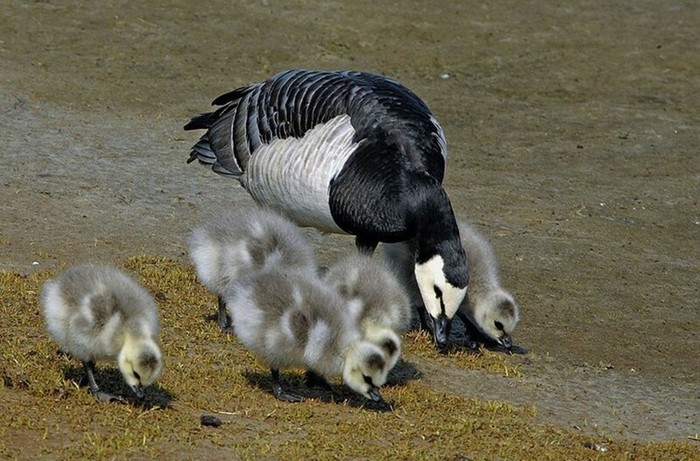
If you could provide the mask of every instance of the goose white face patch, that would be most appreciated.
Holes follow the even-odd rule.
[[[271,143],[261,146],[252,153],[246,172],[240,181],[256,202],[280,211],[302,226],[308,226],[335,233],[345,233],[334,223],[329,206],[329,186],[332,179],[337,175],[356,148],[353,139],[355,132],[348,115],[340,115],[307,131],[302,138],[275,139]]]
[[[459,288],[454,286],[446,280],[443,270],[444,262],[440,255],[436,255],[423,264],[416,264],[414,270],[416,281],[418,286],[425,306],[430,316],[436,319],[443,313],[451,320],[457,311],[466,294],[467,288]]]

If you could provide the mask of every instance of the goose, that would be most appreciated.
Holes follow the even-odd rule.
[[[381,400],[379,389],[386,381],[390,368],[383,349],[363,338],[358,319],[359,307],[345,301],[336,292],[329,288],[312,272],[301,270],[270,270],[240,279],[229,287],[225,298],[227,309],[232,319],[234,332],[243,345],[255,353],[270,367],[273,393],[279,400],[294,402],[304,400],[301,396],[282,389],[279,380],[279,368],[302,367],[322,377],[333,376],[342,376],[344,383],[354,391],[373,401]],[[391,340],[400,344],[397,336],[390,332]]]
[[[323,276],[325,283],[346,299],[354,302],[361,310],[359,317],[362,330],[366,339],[383,348],[388,356],[391,369],[397,362],[400,355],[400,344],[392,341],[387,335],[387,329],[399,333],[409,330],[411,320],[411,305],[404,288],[396,277],[381,261],[359,253],[346,256],[330,266]]]
[[[512,348],[512,334],[520,320],[519,307],[513,296],[501,287],[497,261],[492,247],[486,239],[474,226],[463,220],[457,219],[462,242],[469,261],[469,284],[467,295],[462,302],[457,315],[464,323],[468,331],[473,325],[490,340],[498,343],[508,350]],[[395,269],[399,278],[408,288],[409,296],[421,313],[420,295],[411,266],[411,249],[404,243],[383,245],[383,253],[389,265]]]
[[[223,296],[228,285],[239,277],[248,275],[252,272],[264,270],[281,265],[285,267],[315,267],[315,258],[313,250],[302,231],[288,219],[270,209],[256,208],[247,208],[226,214],[195,228],[188,239],[189,256],[195,267],[199,279],[218,299],[218,324],[224,331],[232,332],[231,322],[226,310]]]
[[[103,360],[116,360],[124,380],[139,399],[144,397],[144,387],[153,383],[162,372],[163,358],[158,343],[160,325],[157,307],[152,297],[144,288],[123,272],[113,267],[95,264],[83,264],[67,269],[56,278],[48,281],[43,285],[40,298],[47,331],[60,346],[62,351],[81,361],[87,374],[91,392],[98,401],[124,400],[120,397],[101,391],[94,378],[95,362]]]
[[[404,85],[383,76],[355,71],[287,70],[261,82],[238,88],[215,99],[216,110],[193,117],[184,130],[207,130],[192,148],[188,162],[196,160],[211,167],[214,172],[236,179],[257,203],[276,209],[301,226],[314,227],[324,232],[354,235],[357,248],[361,253],[372,254],[379,242],[396,242],[412,240],[414,271],[423,302],[431,318],[436,345],[446,346],[452,319],[465,295],[468,282],[467,259],[459,239],[459,232],[449,198],[442,186],[447,156],[446,140],[442,128],[425,103]]]

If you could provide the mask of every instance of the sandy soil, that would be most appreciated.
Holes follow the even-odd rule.
[[[504,283],[519,299],[524,317],[514,339],[529,353],[513,358],[524,377],[508,379],[421,363],[425,377],[440,388],[488,399],[497,398],[538,407],[543,418],[563,425],[642,439],[683,439],[700,432],[699,347],[700,225],[700,53],[700,5],[695,2],[562,2],[545,6],[539,2],[345,1],[167,2],[5,1],[0,8],[0,129],[3,150],[0,174],[0,269],[27,272],[89,259],[113,260],[142,253],[184,258],[183,238],[194,224],[223,210],[253,203],[236,183],[185,161],[197,134],[180,130],[190,116],[206,110],[216,95],[288,68],[355,69],[384,73],[407,84],[429,104],[445,129],[451,154],[445,183],[457,214],[478,224],[491,239],[501,260]],[[323,258],[353,249],[350,238],[312,234]]]

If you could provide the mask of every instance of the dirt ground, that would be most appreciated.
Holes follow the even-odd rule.
[[[700,309],[700,154],[700,4],[692,1],[579,2],[314,1],[188,2],[184,1],[102,2],[4,0],[0,9],[0,134],[3,146],[0,179],[0,270],[28,272],[90,259],[114,260],[140,254],[186,258],[183,242],[191,227],[221,211],[253,203],[235,182],[185,160],[198,134],[181,131],[190,116],[207,110],[214,96],[289,68],[354,69],[381,73],[404,82],[428,103],[446,132],[450,154],[445,185],[457,214],[478,224],[493,243],[501,262],[504,285],[516,295],[522,307],[522,321],[514,339],[528,353],[512,358],[524,376],[515,380],[419,364],[434,387],[486,399],[499,399],[537,407],[543,419],[565,426],[647,440],[686,439],[700,433],[699,353]],[[351,238],[310,233],[323,259],[353,250]]]

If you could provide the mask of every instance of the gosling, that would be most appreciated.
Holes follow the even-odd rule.
[[[225,301],[228,311],[233,321],[234,332],[242,343],[259,357],[271,370],[273,395],[281,401],[296,402],[303,400],[301,396],[282,389],[279,380],[279,369],[296,367],[303,368],[323,377],[342,376],[344,383],[354,391],[373,401],[381,400],[379,389],[386,381],[390,368],[390,364],[383,349],[364,339],[357,315],[360,309],[350,306],[333,290],[324,285],[314,272],[298,270],[291,271],[272,270],[239,280],[228,289]],[[400,344],[395,332],[387,331],[386,335],[396,344]]]
[[[227,286],[240,277],[275,267],[302,267],[315,268],[315,258],[313,250],[302,231],[288,219],[270,210],[262,208],[249,208],[222,216],[218,219],[195,228],[188,240],[189,255],[201,282],[217,297],[218,309],[218,324],[225,332],[232,332],[231,318],[227,314],[224,297]]]
[[[469,278],[469,283],[466,296],[459,308],[457,315],[464,323],[468,331],[473,326],[489,340],[494,341],[509,351],[512,349],[512,334],[520,320],[519,307],[512,295],[501,287],[497,261],[492,247],[483,235],[472,225],[457,218],[461,241],[467,255]],[[399,278],[409,291],[409,297],[422,315],[422,301],[413,272],[413,254],[409,243],[384,244],[384,256],[390,266],[394,268]],[[474,342],[468,339],[469,343],[476,347]]]
[[[400,357],[400,344],[391,339],[396,335],[387,335],[387,329],[400,334],[410,327],[412,314],[410,302],[404,288],[396,277],[381,261],[359,253],[355,253],[340,260],[327,269],[323,277],[328,286],[337,291],[341,296],[350,301],[352,306],[356,306],[361,310],[358,314],[365,339],[383,348],[389,359],[390,369],[396,364]]]
[[[48,333],[60,346],[62,351],[81,361],[86,372],[91,392],[98,401],[123,401],[123,397],[101,391],[94,378],[95,362],[103,360],[116,360],[124,380],[139,399],[144,398],[144,388],[154,382],[162,372],[163,358],[157,342],[160,328],[159,314],[153,299],[145,289],[123,272],[113,267],[91,264],[86,264],[69,268],[58,277],[45,283],[41,293],[41,303]]]

